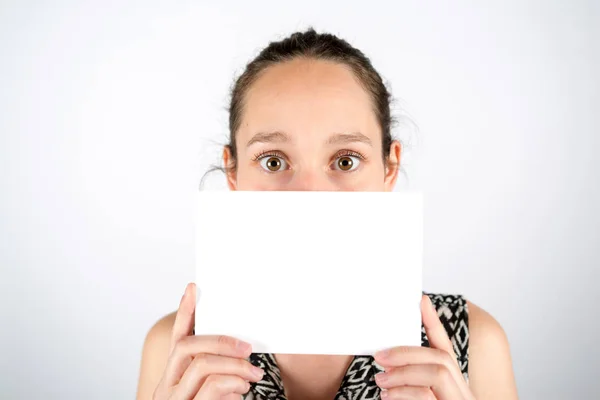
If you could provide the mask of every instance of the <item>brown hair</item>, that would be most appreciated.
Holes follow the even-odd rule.
[[[296,32],[282,40],[272,42],[257,55],[246,67],[244,71],[234,83],[231,93],[231,99],[228,110],[229,114],[229,141],[227,145],[231,151],[232,163],[224,168],[213,168],[212,170],[226,170],[235,171],[237,154],[236,135],[241,123],[246,95],[250,87],[266,69],[276,64],[302,57],[311,59],[332,61],[348,66],[354,73],[358,81],[371,97],[374,111],[382,132],[382,160],[387,161],[393,139],[391,133],[391,128],[394,122],[390,105],[392,98],[390,93],[379,74],[372,65],[370,60],[359,50],[353,47],[346,41],[332,34],[324,33],[317,33],[312,27],[303,32]]]

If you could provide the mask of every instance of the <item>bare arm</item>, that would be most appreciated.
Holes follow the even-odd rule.
[[[137,400],[215,400],[225,398],[237,397],[248,392],[251,382],[261,381],[264,371],[254,366],[247,359],[252,351],[251,345],[232,337],[221,335],[194,335],[196,291],[195,284],[190,283],[186,287],[176,314],[170,314],[158,321],[150,330],[144,343],[137,394]]]
[[[137,389],[137,400],[146,400],[151,399],[156,388],[162,376],[166,366],[169,354],[171,334],[172,329],[175,319],[176,313],[175,312],[165,316],[156,323],[149,331],[145,339],[142,354],[139,379]]]
[[[518,396],[513,370],[509,344],[507,337],[502,327],[489,313],[472,303],[468,301],[469,317],[469,385],[476,399],[481,400],[517,400]]]

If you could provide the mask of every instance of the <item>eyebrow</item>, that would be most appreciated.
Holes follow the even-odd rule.
[[[251,138],[246,145],[246,148],[253,144],[258,143],[280,143],[292,141],[291,140],[290,136],[283,132],[276,131],[274,132],[262,132],[258,133]]]
[[[338,145],[356,142],[361,142],[366,144],[372,146],[372,142],[370,138],[359,132],[355,132],[351,133],[338,133],[331,136],[327,139],[326,144],[331,145]],[[283,143],[292,141],[289,135],[280,131],[276,131],[272,132],[259,132],[250,139],[246,145],[248,147],[256,143]]]
[[[326,143],[330,145],[348,144],[354,142],[361,142],[371,146],[372,142],[370,138],[359,132],[355,132],[353,133],[340,133],[332,135],[327,141]]]

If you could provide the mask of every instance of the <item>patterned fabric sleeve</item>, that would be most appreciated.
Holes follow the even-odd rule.
[[[458,295],[436,294],[426,293],[430,298],[438,313],[438,316],[446,331],[452,343],[457,360],[464,378],[468,383],[468,359],[469,355],[468,348],[469,340],[468,317],[468,307],[466,299],[462,296]],[[427,347],[431,347],[423,325],[421,330],[422,346]]]

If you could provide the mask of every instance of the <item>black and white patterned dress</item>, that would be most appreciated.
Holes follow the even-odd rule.
[[[464,378],[468,381],[468,343],[469,339],[468,324],[468,309],[466,300],[461,295],[434,294],[426,293],[430,298],[436,309],[439,317],[453,345],[456,356]],[[380,390],[375,382],[374,375],[384,370],[375,363],[373,358],[369,356],[355,356],[347,370],[334,400],[369,400],[380,399]],[[252,364],[261,367],[265,372],[263,379],[259,382],[251,384],[251,390],[242,398],[246,400],[287,400],[285,395],[280,373],[273,354],[266,354],[256,353],[251,355],[249,359]],[[423,326],[421,330],[422,346],[429,347],[429,342]]]

